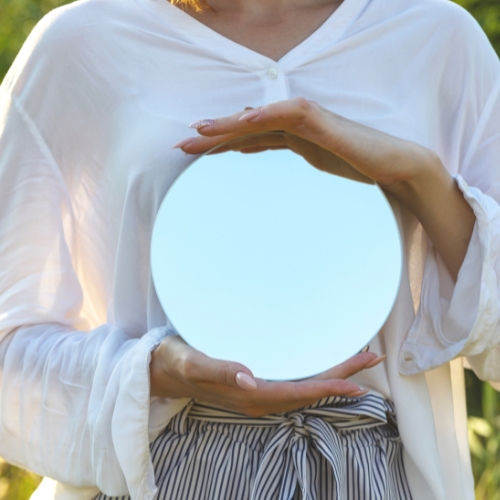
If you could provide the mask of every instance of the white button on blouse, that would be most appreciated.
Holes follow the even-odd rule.
[[[278,76],[279,72],[277,68],[276,67],[272,67],[268,69],[267,74],[268,78],[272,80],[275,80]]]

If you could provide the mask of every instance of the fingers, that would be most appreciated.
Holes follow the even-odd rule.
[[[264,401],[285,404],[291,403],[296,404],[301,404],[305,401],[316,401],[321,398],[333,396],[345,396],[360,391],[360,387],[355,383],[345,380],[338,379],[322,380],[309,379],[304,381],[296,382],[285,382],[279,383],[275,382],[271,382],[259,387],[263,399]]]
[[[289,382],[268,382],[257,378],[258,388],[251,391],[244,391],[239,388],[234,388],[224,385],[204,382],[199,385],[194,397],[201,400],[214,403],[251,416],[259,416],[293,410],[313,403],[323,398],[332,396],[347,397],[357,397],[367,391],[360,391],[360,387],[350,381],[340,380]]]
[[[379,357],[374,353],[370,352],[361,352],[341,364],[334,367],[312,378],[316,380],[339,379],[346,379],[365,369],[372,368],[383,362],[386,358],[386,355]]]
[[[256,134],[239,137],[235,134],[230,134],[214,137],[206,137],[188,138],[175,144],[172,148],[179,148],[188,154],[202,154],[212,149],[211,154],[218,154],[229,151],[237,151],[245,153],[254,153],[272,149],[287,149],[288,145],[282,133],[274,132],[262,134]]]
[[[319,107],[313,103],[303,98],[295,98],[274,103],[253,109],[247,109],[229,116],[213,119],[202,119],[191,124],[189,128],[195,128],[201,135],[211,137],[226,134],[237,131],[239,135],[277,130],[293,131],[297,127],[306,120],[312,111],[318,111]]]
[[[200,154],[228,140],[254,134],[261,134],[278,131],[301,135],[300,131],[307,130],[308,134],[312,133],[316,138],[315,127],[310,126],[322,113],[318,106],[303,98],[295,98],[266,105],[255,109],[247,108],[243,111],[225,117],[204,119],[192,123],[189,127],[196,129],[200,136],[185,139],[175,144],[172,148],[181,148],[186,154]],[[316,116],[307,127],[303,126],[309,116]]]
[[[260,134],[245,136],[240,138],[236,138],[215,148],[210,154],[217,154],[229,151],[237,151],[245,153],[251,153],[273,149],[284,149],[289,147],[282,133],[271,132],[271,133]]]
[[[182,140],[173,145],[171,149],[182,149],[185,153],[190,154],[201,154],[206,152],[220,144],[230,140],[236,136],[233,134],[228,134],[218,137],[190,137]]]
[[[238,130],[239,132],[248,131],[247,133],[251,133],[250,131],[255,129],[255,126],[247,121],[240,120],[240,118],[248,114],[262,114],[262,108],[258,108],[253,110],[247,110],[227,116],[214,119],[203,119],[195,122],[189,125],[189,128],[195,128],[200,135],[210,137],[224,135]]]
[[[342,397],[358,397],[367,393],[369,391],[363,390],[356,384],[346,379],[364,369],[375,367],[386,359],[386,355],[378,357],[375,353],[362,352],[343,363],[313,378],[299,382],[288,382],[278,383],[259,381],[259,389],[252,395],[259,398],[259,403],[271,413],[290,410],[311,404],[323,398],[335,396]]]
[[[380,364],[387,358],[387,355],[383,355],[381,356],[367,364],[364,368],[367,369],[372,368],[379,365]]]
[[[251,147],[245,148],[240,150],[241,153],[246,154],[252,154],[259,153],[270,150],[280,150],[289,149],[288,147],[282,146],[261,147],[254,146],[256,147]]]
[[[252,416],[260,416],[268,414],[278,413],[292,410],[306,406],[326,397],[336,396],[343,397],[354,397],[360,394],[360,387],[351,382],[343,380],[313,381],[308,381],[299,382],[271,382],[259,381],[259,387],[254,393],[248,393],[248,398],[243,403],[243,412]]]

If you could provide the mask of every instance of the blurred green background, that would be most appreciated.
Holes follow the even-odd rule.
[[[500,395],[489,384],[480,382],[471,371],[466,370],[466,383],[469,420],[469,437],[474,474],[476,482],[476,500],[500,500]],[[40,18],[55,7],[68,3],[68,0],[0,0],[0,81],[5,74],[26,37]],[[26,500],[42,479],[35,475],[21,470],[0,460],[0,500]],[[457,0],[455,1],[470,11],[482,26],[496,50],[500,55],[500,0]]]

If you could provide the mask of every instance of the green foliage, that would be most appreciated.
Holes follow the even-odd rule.
[[[469,436],[474,476],[476,481],[476,496],[478,500],[500,500],[500,395],[487,384],[482,383],[468,370],[466,375],[469,421]],[[43,15],[56,7],[70,2],[72,0],[0,0],[0,81],[12,63],[21,45],[36,23]],[[41,480],[38,476],[21,470],[0,460],[0,500],[27,500]],[[500,55],[500,0],[454,0],[459,4],[469,10],[478,21],[489,37],[496,50]]]
[[[72,0],[0,0],[0,81],[5,74],[12,63],[20,47],[29,33],[40,18],[54,8],[70,2]]]
[[[458,4],[465,8],[473,14],[473,15],[485,31],[498,54],[500,54],[500,4],[499,0],[453,0]]]
[[[0,500],[28,500],[32,493],[36,489],[42,478],[30,472],[25,471],[9,464],[0,459]]]
[[[500,393],[496,392],[489,384],[484,383],[482,389],[482,417],[470,416],[468,420],[470,446],[473,471],[476,485],[476,498],[482,500],[500,500]]]

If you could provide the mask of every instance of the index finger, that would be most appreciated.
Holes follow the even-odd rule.
[[[254,408],[263,410],[263,414],[271,414],[296,409],[307,405],[324,398],[333,396],[346,397],[357,394],[360,390],[359,386],[347,380],[308,380],[296,382],[268,382],[258,379],[258,389],[245,395],[249,404]]]
[[[311,380],[345,379],[349,378],[364,369],[371,368],[384,361],[386,357],[386,355],[379,357],[373,352],[361,352],[342,363],[316,376],[311,378]]]
[[[195,128],[202,136],[212,137],[230,133],[236,134],[240,136],[262,132],[267,132],[279,130],[284,131],[291,131],[303,120],[309,107],[307,100],[300,98],[296,98],[277,102],[259,107],[249,111],[238,112],[227,116],[214,119],[205,119],[197,121],[190,125],[191,128]]]

